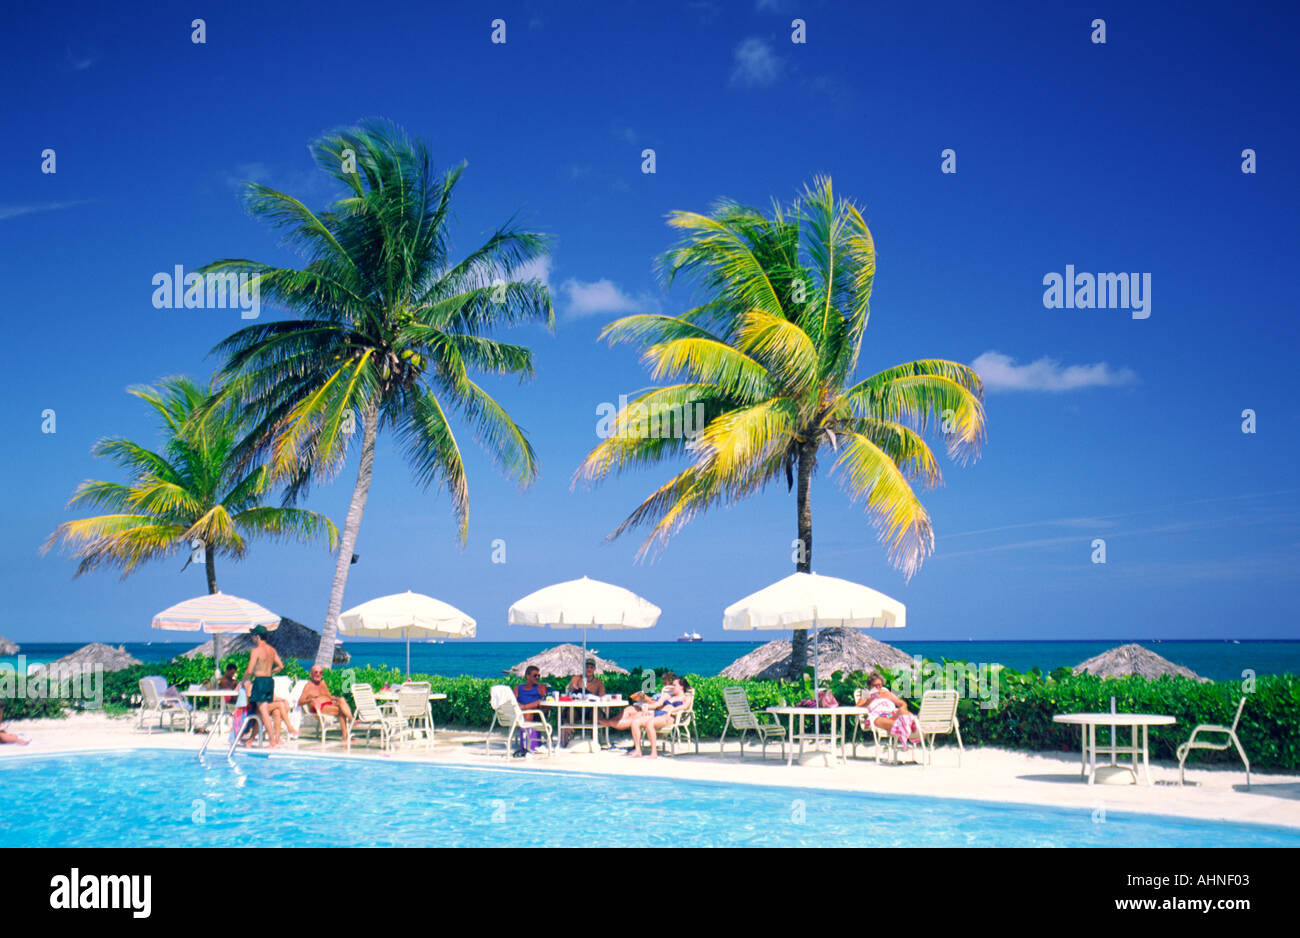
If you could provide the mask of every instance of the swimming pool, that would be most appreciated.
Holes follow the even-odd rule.
[[[960,800],[714,783],[446,765],[241,754],[232,766],[220,755],[200,763],[192,752],[142,750],[12,758],[0,761],[0,847],[369,845],[373,846],[500,846],[576,844],[589,837],[605,846],[1220,846],[1300,846],[1300,830],[1107,812],[1103,821],[1090,810],[1053,809]]]

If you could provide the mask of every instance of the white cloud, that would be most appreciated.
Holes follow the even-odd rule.
[[[0,220],[5,220],[29,214],[60,210],[86,204],[88,200],[73,200],[75,201],[52,202],[29,205],[0,206]]]
[[[1137,383],[1137,374],[1128,368],[1113,369],[1106,361],[1093,364],[1064,366],[1052,358],[1045,356],[1031,363],[1019,365],[1011,357],[995,351],[989,351],[982,354],[972,362],[972,366],[984,381],[985,387],[989,392],[1010,391],[1033,391],[1062,392],[1094,387],[1116,387]]]
[[[740,41],[734,52],[731,79],[732,84],[753,87],[771,85],[778,79],[783,64],[765,41],[754,36]]]
[[[659,305],[651,295],[644,293],[633,296],[626,293],[609,279],[603,278],[594,282],[584,282],[571,278],[561,283],[560,290],[565,314],[572,319],[604,314],[613,315],[656,311]]]
[[[543,256],[529,261],[517,267],[511,277],[513,281],[525,282],[534,279],[540,280],[543,286],[549,290],[551,289],[550,276],[551,262],[549,257]]]

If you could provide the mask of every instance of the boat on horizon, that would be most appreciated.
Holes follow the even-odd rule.
[[[694,643],[703,641],[702,636],[697,632],[685,632],[676,641],[680,643],[685,642]]]

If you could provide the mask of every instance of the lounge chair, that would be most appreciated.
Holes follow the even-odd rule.
[[[505,756],[509,757],[515,733],[530,730],[541,732],[544,736],[548,754],[553,753],[552,734],[549,722],[540,713],[541,719],[529,721],[525,719],[525,713],[521,708],[512,688],[506,685],[493,685],[490,691],[490,701],[493,711],[493,717],[485,739],[485,752],[490,753],[492,748],[493,730],[498,726],[506,730]]]
[[[318,704],[313,703],[309,706],[300,706],[299,703],[303,689],[307,682],[303,681],[295,688],[296,694],[290,700],[300,713],[298,727],[302,738],[306,739],[310,733],[317,735],[323,748],[328,743],[328,736],[331,731],[336,731],[342,740],[342,724],[337,716],[320,712]],[[345,747],[350,749],[350,735]]]
[[[685,702],[681,707],[675,708],[672,714],[673,719],[669,726],[657,731],[657,742],[660,748],[670,747],[673,755],[677,756],[677,747],[679,743],[684,745],[693,743],[697,755],[699,751],[699,742],[694,730],[695,722],[694,703],[695,697],[694,693],[687,693]]]
[[[1204,724],[1196,726],[1189,740],[1178,747],[1176,751],[1179,760],[1180,784],[1185,784],[1184,769],[1186,759],[1192,749],[1224,751],[1231,745],[1235,747],[1245,766],[1247,788],[1250,788],[1250,765],[1236,732],[1247,699],[1244,695],[1239,701],[1232,727]],[[1226,741],[1197,740],[1197,736],[1202,733],[1213,733],[1226,735]]]
[[[730,727],[740,730],[739,745],[742,761],[744,756],[744,745],[747,734],[753,730],[762,742],[762,754],[764,759],[769,736],[780,740],[782,758],[785,758],[786,736],[786,728],[778,723],[762,723],[752,711],[744,687],[726,687],[723,692],[724,701],[727,711],[727,717],[720,741],[720,752],[724,749],[726,733]]]
[[[395,744],[408,736],[409,728],[405,720],[395,714],[386,714],[376,700],[372,685],[361,683],[355,683],[350,687],[355,704],[352,731],[365,730],[367,742],[372,733],[378,733],[382,747],[386,752]]]
[[[407,726],[407,735],[413,739],[418,738],[423,740],[424,745],[432,745],[434,733],[430,701],[431,685],[427,682],[411,682],[400,686],[398,690],[397,715]]]
[[[883,761],[882,757],[886,752],[890,755],[893,763],[898,765],[899,753],[898,739],[889,732],[876,725],[867,715],[861,715],[856,723],[852,742],[854,758],[856,756],[859,730],[868,728],[872,731],[875,750],[875,759],[878,764]],[[863,707],[867,706],[868,692],[859,688],[854,695],[855,706]],[[917,744],[920,750],[924,750],[924,734],[912,738]],[[915,763],[916,757],[914,752],[913,760]]]
[[[934,750],[935,738],[938,734],[955,733],[958,749],[958,766],[960,768],[964,747],[960,732],[957,710],[960,695],[956,689],[934,689],[924,691],[917,719],[923,742],[926,748],[926,764],[931,764]]]
[[[177,716],[183,718],[184,728],[187,732],[193,727],[193,707],[186,701],[164,696],[168,686],[165,678],[158,676],[147,676],[139,680],[142,702],[137,728],[144,728],[147,715],[153,713],[158,715],[158,727],[162,729],[164,718],[168,719],[168,728],[174,730]],[[153,728],[152,721],[147,728],[150,736]]]

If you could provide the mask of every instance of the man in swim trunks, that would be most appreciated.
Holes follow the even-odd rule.
[[[263,726],[268,732],[271,749],[281,745],[279,726],[270,708],[274,700],[274,683],[272,675],[285,667],[275,649],[265,640],[269,630],[260,625],[251,630],[256,645],[250,654],[248,667],[245,673],[245,680],[251,679],[251,690],[248,697],[249,707],[255,707]]]
[[[345,746],[350,745],[350,726],[353,721],[353,715],[345,698],[341,696],[332,696],[328,687],[323,680],[323,669],[318,665],[314,665],[311,669],[308,683],[304,688],[299,699],[299,706],[313,713],[335,716],[339,721]]]

